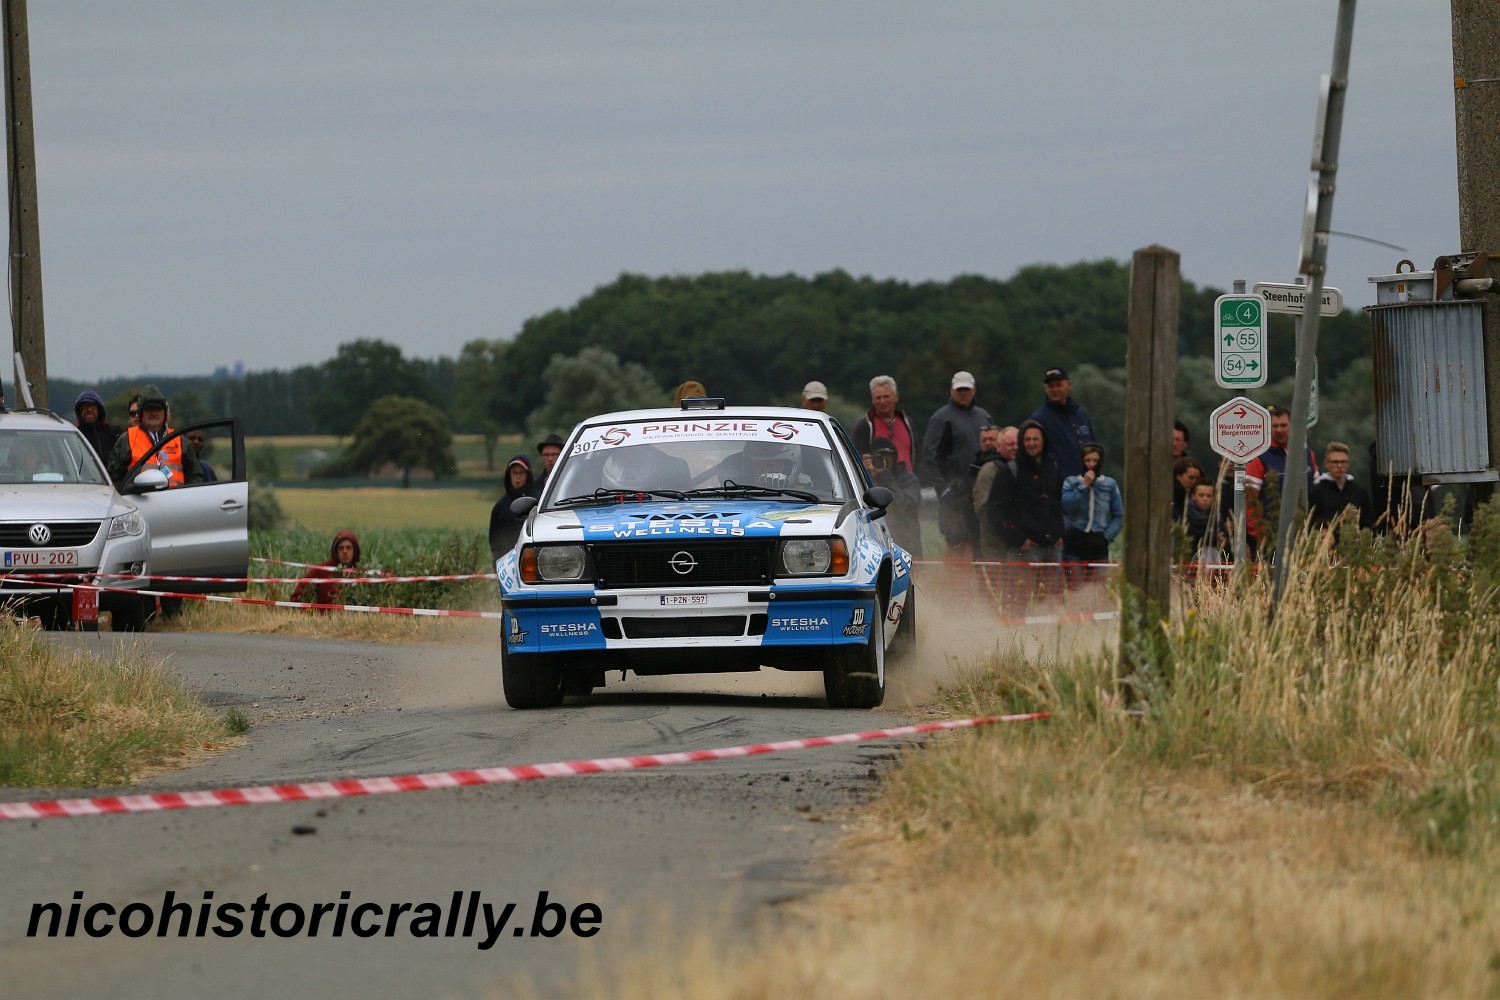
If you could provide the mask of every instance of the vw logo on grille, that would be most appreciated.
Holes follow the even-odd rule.
[[[695,558],[688,551],[679,551],[669,559],[668,564],[673,571],[680,575],[686,575],[692,572],[698,564]]]
[[[28,531],[28,537],[33,544],[39,546],[45,545],[51,541],[52,534],[48,526],[43,523],[36,523],[31,525]]]

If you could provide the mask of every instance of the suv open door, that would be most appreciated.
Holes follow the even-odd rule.
[[[218,581],[174,582],[163,589],[192,593],[243,592],[247,584],[238,581],[248,576],[248,485],[243,435],[236,418],[218,418],[177,428],[128,471],[118,491],[130,496],[150,525],[151,546],[148,570],[151,575],[215,577]],[[213,454],[217,458],[223,454],[223,444],[230,444],[228,464],[213,464],[219,480],[166,488],[158,472],[138,482],[143,473],[155,468],[150,459],[169,440],[199,429],[220,446]],[[184,462],[197,459],[185,436],[182,442]]]

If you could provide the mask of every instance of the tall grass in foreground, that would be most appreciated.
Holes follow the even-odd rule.
[[[1285,594],[1273,618],[1269,571],[1239,585],[1198,587],[1189,591],[1182,619],[1145,630],[1135,653],[1146,668],[1130,681],[1143,696],[1139,716],[1124,714],[1115,684],[1116,657],[1103,655],[1049,667],[1014,660],[998,663],[953,693],[956,707],[980,710],[1047,707],[1056,718],[1036,739],[1085,748],[1147,766],[1208,769],[1260,792],[1308,792],[1377,800],[1397,813],[1410,813],[1428,846],[1446,848],[1493,846],[1500,827],[1500,654],[1500,618],[1494,608],[1500,571],[1500,508],[1481,508],[1470,543],[1460,546],[1446,530],[1413,535],[1403,541],[1345,528],[1341,544],[1329,533],[1306,533],[1296,549]],[[1454,826],[1453,803],[1438,790],[1460,789],[1474,810],[1461,830]],[[1426,805],[1437,790],[1450,832],[1434,839]]]
[[[137,649],[121,653],[117,659],[107,662],[87,654],[66,652],[41,640],[30,627],[8,619],[0,620],[0,787],[60,787],[124,784],[142,772],[178,761],[193,753],[222,746],[233,738],[229,726],[202,706],[195,696]]]
[[[1492,996],[1500,993],[1500,771],[1496,593],[1500,515],[1483,511],[1466,545],[1439,531],[1398,542],[1345,529],[1336,559],[1330,536],[1307,535],[1293,554],[1291,584],[1273,620],[1269,573],[1226,588],[1201,586],[1186,593],[1180,620],[1136,623],[1136,713],[1122,706],[1113,650],[1053,663],[1002,653],[944,693],[950,710],[963,715],[1048,710],[1051,721],[959,733],[905,753],[872,810],[853,820],[838,859],[849,883],[781,916],[791,927],[758,939],[756,954],[739,933],[692,941],[692,959],[642,962],[594,978],[592,995],[625,997],[940,996]]]

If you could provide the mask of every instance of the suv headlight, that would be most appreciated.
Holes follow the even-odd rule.
[[[841,537],[827,538],[787,539],[781,543],[779,560],[781,573],[794,576],[819,575],[843,575],[848,572],[849,564],[847,545]]]
[[[520,574],[523,581],[529,583],[568,582],[580,581],[587,577],[588,561],[585,547],[581,543],[543,546],[528,545],[523,547],[520,557]]]
[[[141,535],[144,530],[144,519],[138,511],[131,512],[113,517],[110,522],[108,538],[115,538]]]

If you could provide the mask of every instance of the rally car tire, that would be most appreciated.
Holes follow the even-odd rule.
[[[824,671],[825,695],[831,708],[876,708],[883,702],[885,687],[882,667],[886,658],[882,631],[885,603],[883,596],[877,595],[872,625],[869,629],[868,641],[863,644],[835,647],[832,653],[832,661]]]
[[[502,639],[501,654],[502,685],[505,698],[511,708],[520,710],[555,707],[561,704],[563,697],[563,672],[556,656],[545,654],[511,655]]]
[[[887,665],[908,662],[915,657],[917,646],[917,604],[914,586],[908,591],[898,628],[888,651]]]

